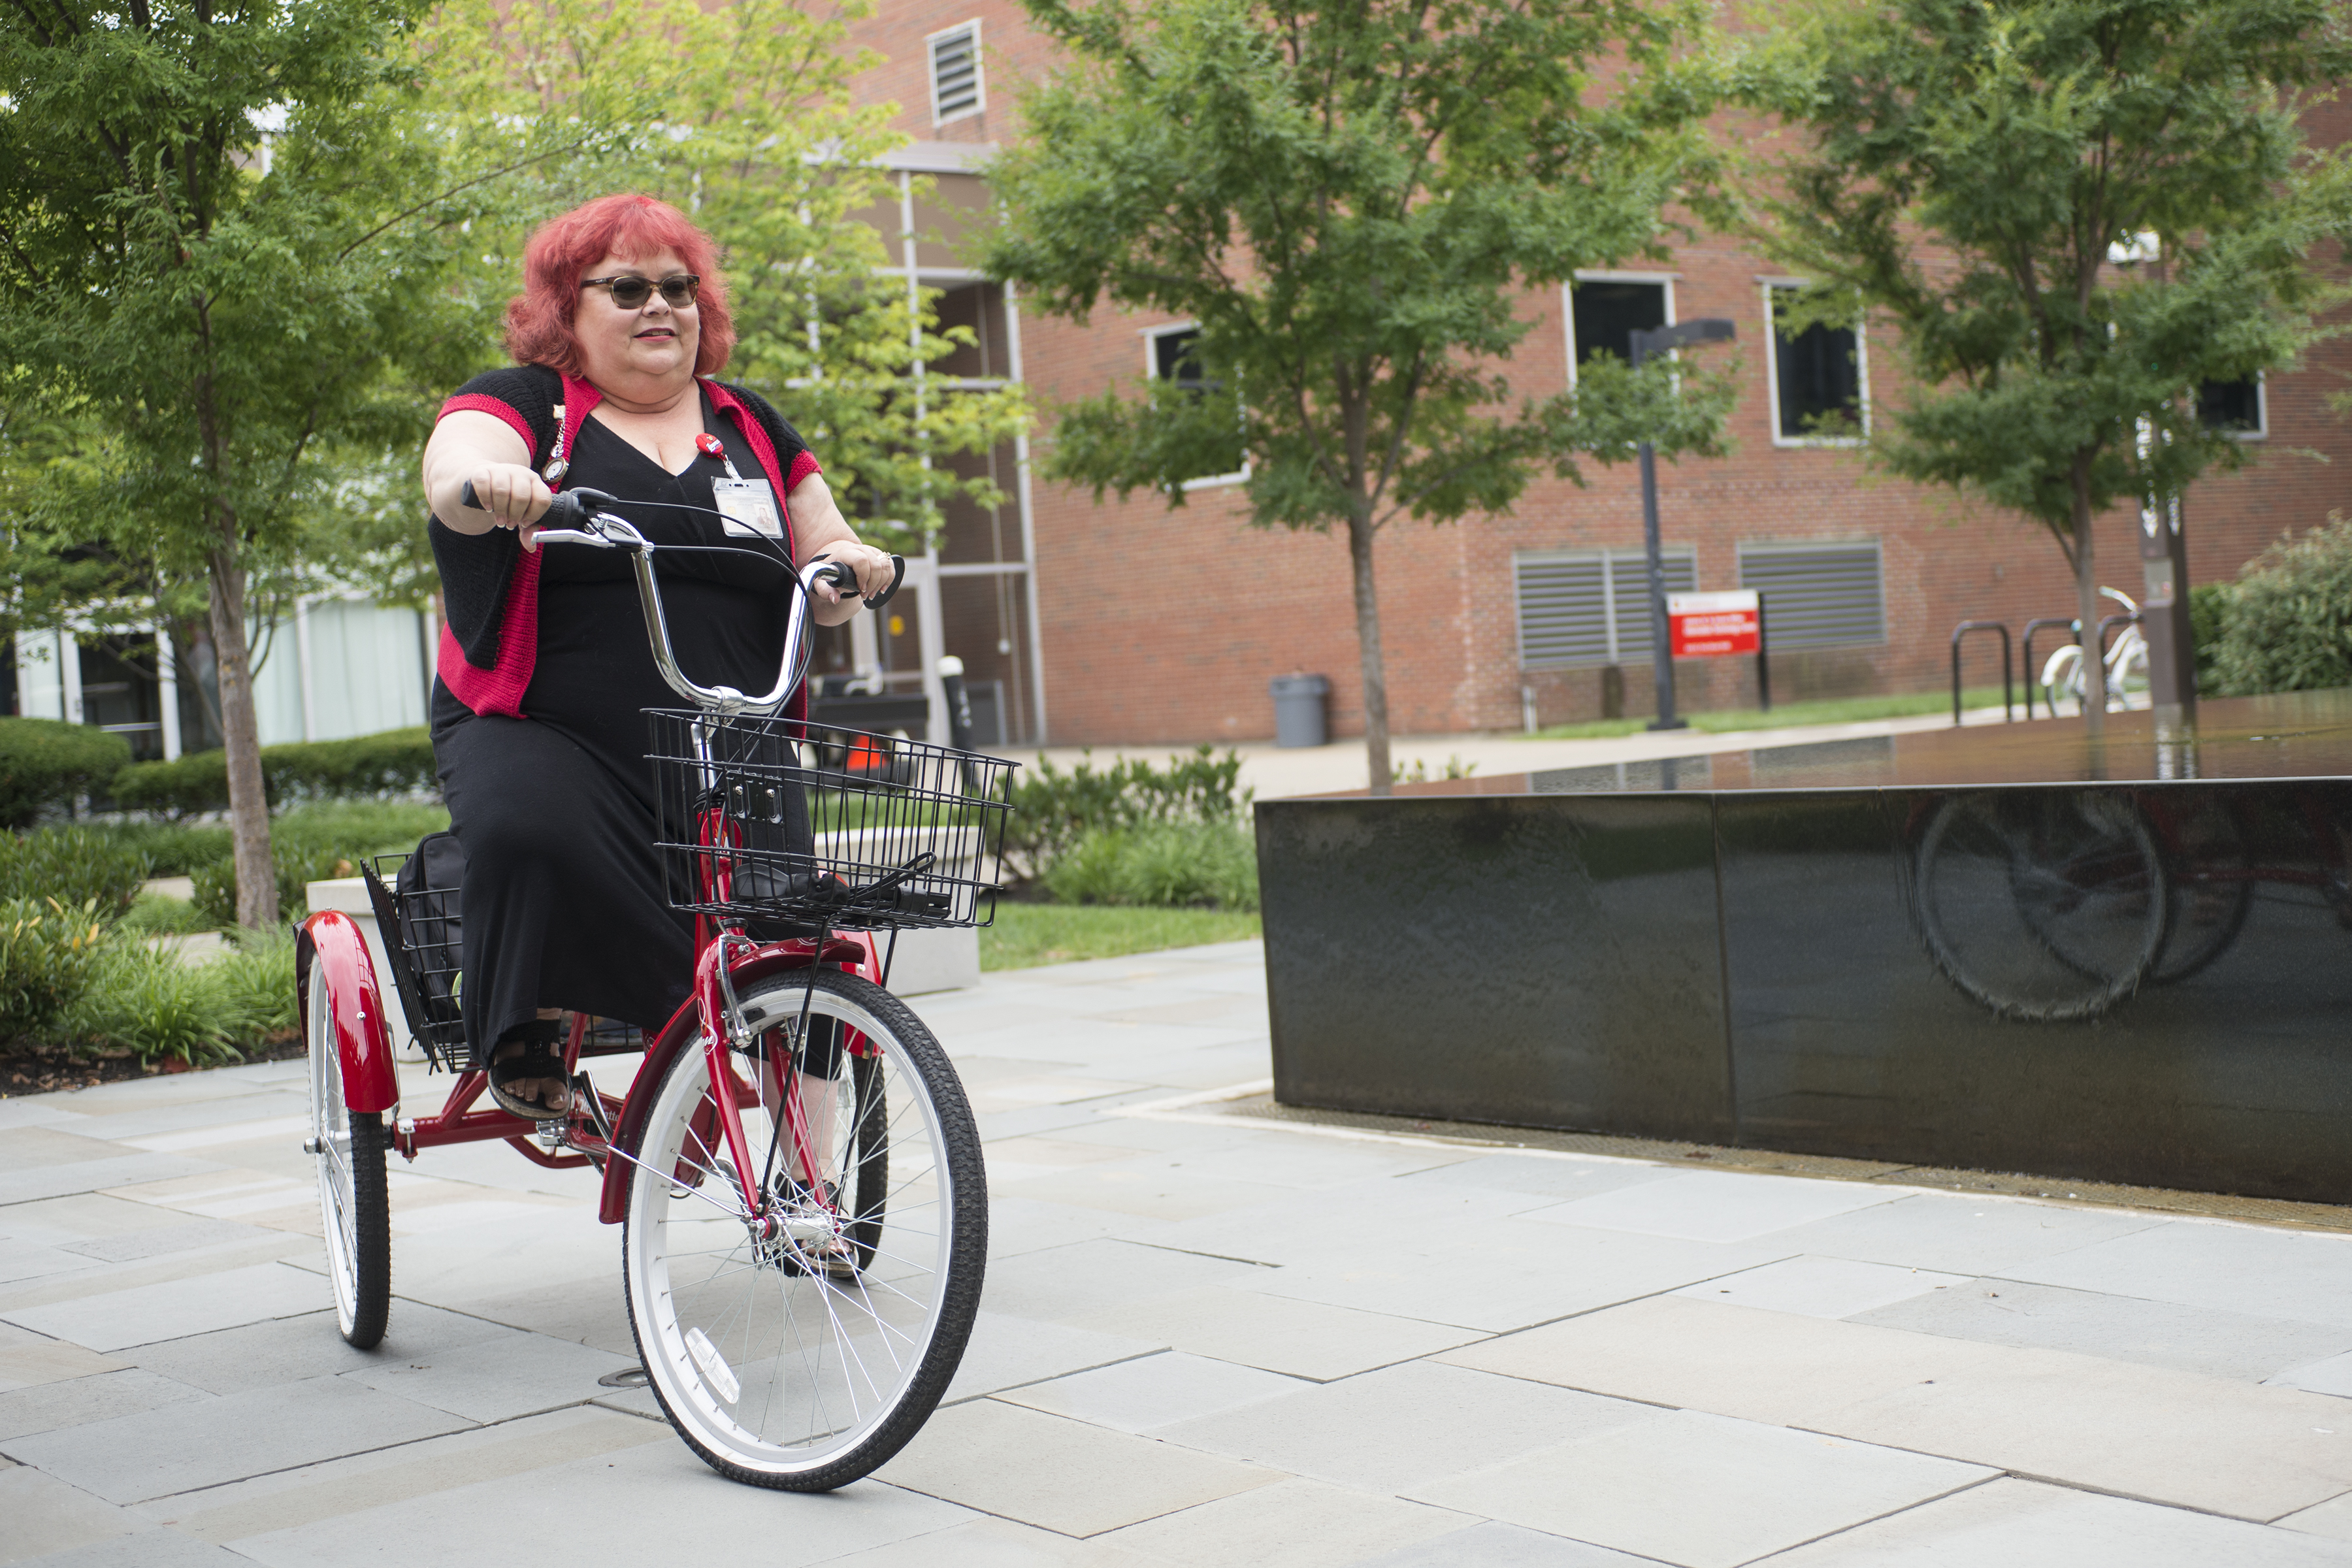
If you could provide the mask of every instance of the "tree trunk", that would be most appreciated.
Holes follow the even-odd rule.
[[[277,924],[278,907],[265,782],[260,761],[250,653],[246,634],[246,573],[226,542],[208,559],[209,603],[233,831],[238,924],[261,930]],[[234,520],[224,520],[223,533],[233,531]]]
[[[1391,770],[1384,662],[1373,561],[1374,530],[1369,518],[1351,517],[1348,525],[1360,663],[1370,794],[1383,797],[1391,794]]]
[[[2082,654],[2082,710],[2086,735],[2095,738],[2103,736],[2106,706],[2106,686],[2098,626],[2101,616],[2101,602],[2094,542],[2089,488],[2089,462],[2087,457],[2077,458],[2072,472],[2075,569]]]

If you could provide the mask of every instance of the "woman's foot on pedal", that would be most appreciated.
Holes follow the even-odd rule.
[[[488,1069],[488,1087],[494,1101],[511,1114],[536,1121],[566,1116],[572,1099],[563,1070],[560,1020],[540,1020],[520,1030],[494,1048]]]

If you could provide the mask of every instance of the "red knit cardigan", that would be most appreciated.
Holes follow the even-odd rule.
[[[474,663],[446,617],[437,651],[436,674],[457,700],[476,714],[524,718],[520,704],[536,668],[539,552],[522,552],[509,575],[498,618],[495,663],[488,668]],[[804,448],[795,453],[788,473],[781,469],[776,445],[761,416],[735,390],[707,377],[699,383],[717,411],[733,422],[776,492],[784,518],[787,551],[798,561],[787,497],[803,479],[822,470],[814,456]],[[465,409],[490,414],[513,428],[531,453],[533,468],[543,467],[547,456],[526,415],[505,399],[480,393],[461,393],[444,403],[439,417]],[[567,375],[562,378],[562,451],[572,452],[581,424],[603,398],[592,384]]]

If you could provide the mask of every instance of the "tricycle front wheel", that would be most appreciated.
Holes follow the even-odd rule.
[[[748,985],[739,1002],[757,1047],[726,1054],[751,1180],[740,1179],[713,1099],[706,1054],[699,1043],[677,1053],[656,1093],[634,1170],[623,1249],[632,1324],[652,1388],[681,1436],[712,1468],[739,1481],[793,1490],[830,1490],[869,1473],[905,1446],[933,1409],[957,1369],[979,1302],[986,1245],[986,1193],[977,1129],[951,1066],[928,1030],[895,996],[856,976],[822,966]],[[746,1212],[747,1185],[763,1212]]]

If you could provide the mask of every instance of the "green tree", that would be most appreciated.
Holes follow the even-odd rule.
[[[1758,53],[1752,92],[1800,130],[1803,147],[1770,165],[1768,244],[1815,283],[1814,310],[1874,310],[1898,328],[1912,385],[1906,405],[1880,426],[1876,455],[1897,474],[1971,492],[2046,527],[2070,561],[2085,628],[2100,618],[2093,520],[2118,503],[2176,495],[2200,472],[2243,463],[2247,449],[2197,418],[2195,389],[2287,367],[2317,333],[2313,316],[2342,297],[2309,267],[2309,248],[2352,218],[2343,157],[2306,148],[2298,113],[2352,63],[2334,0],[1813,0],[1805,10],[1770,15],[1789,33]],[[2105,712],[2104,670],[2085,660],[2085,724],[2096,732]]]
[[[738,342],[728,375],[768,392],[814,445],[845,514],[865,519],[878,542],[919,550],[938,533],[944,501],[962,494],[985,506],[1003,500],[982,478],[963,478],[931,460],[1013,438],[1028,417],[1018,388],[957,389],[923,374],[972,336],[963,329],[941,331],[928,292],[875,274],[890,258],[865,215],[896,204],[896,186],[877,160],[906,140],[888,127],[892,106],[856,104],[852,80],[879,58],[849,47],[846,22],[863,5],[820,17],[784,0],[735,0],[706,9],[689,0],[550,0],[527,7],[455,0],[437,13],[426,40],[438,94],[479,112],[473,134],[499,137],[502,110],[521,124],[556,116],[627,126],[625,149],[591,168],[535,174],[576,198],[624,184],[687,207],[723,249]],[[509,224],[502,242],[518,250],[523,229]]]
[[[61,542],[79,535],[131,580],[200,583],[217,658],[221,726],[226,741],[241,922],[264,926],[278,913],[247,644],[257,574],[283,576],[297,558],[305,523],[329,500],[330,456],[338,447],[382,447],[415,438],[418,411],[411,385],[444,382],[479,358],[488,278],[467,260],[461,233],[497,170],[459,168],[420,107],[408,37],[414,6],[374,0],[99,6],[83,0],[28,0],[0,16],[0,288],[11,307],[0,320],[0,356],[28,414],[80,431],[82,461],[48,465],[32,516]]]
[[[1616,0],[1368,0],[1328,8],[1279,0],[1023,0],[1072,64],[1025,100],[1022,142],[991,165],[1004,217],[984,250],[990,273],[1032,289],[1044,309],[1080,320],[1102,302],[1195,321],[1194,375],[1108,391],[1060,411],[1046,471],[1102,491],[1157,489],[1181,507],[1186,478],[1249,467],[1246,494],[1254,523],[1346,531],[1360,647],[1370,788],[1386,794],[1391,777],[1385,663],[1372,558],[1375,534],[1402,515],[1437,522],[1507,510],[1539,468],[1576,479],[1578,454],[1614,463],[1646,436],[1664,453],[1715,451],[1728,383],[1657,363],[1637,377],[1607,359],[1586,364],[1575,393],[1517,398],[1506,363],[1533,323],[1520,313],[1530,288],[1661,247],[1672,204],[1697,204],[1714,168],[1697,74],[1677,54],[1702,16],[1696,5]]]

